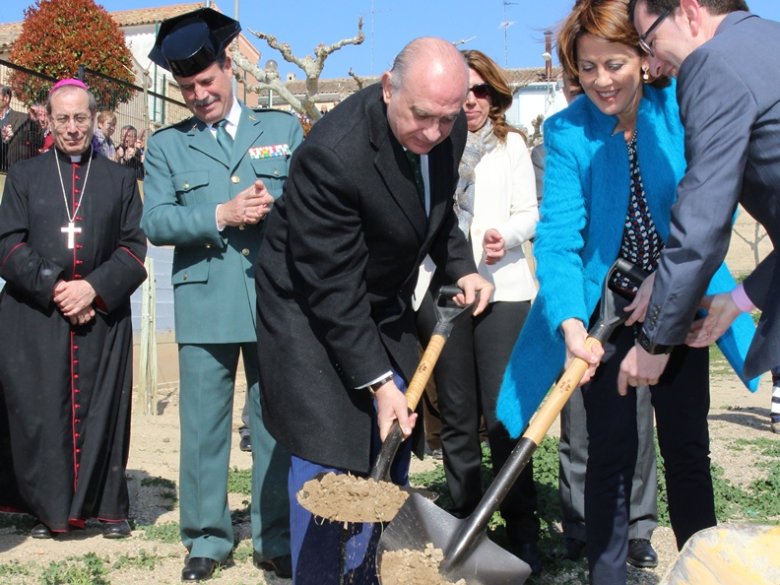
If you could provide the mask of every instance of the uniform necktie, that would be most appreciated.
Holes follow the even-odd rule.
[[[425,208],[425,190],[421,167],[420,155],[408,150],[405,151],[406,156],[409,161],[418,193],[419,198],[424,208]]]
[[[217,127],[216,137],[218,143],[225,153],[228,159],[231,157],[233,148],[233,139],[226,129],[227,119],[222,119],[214,125]]]

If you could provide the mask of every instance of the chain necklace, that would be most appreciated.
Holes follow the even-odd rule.
[[[75,227],[75,219],[84,195],[91,167],[92,156],[89,157],[89,161],[87,165],[87,169],[79,198],[71,214],[62,174],[59,164],[59,159],[56,148],[54,148],[55,163],[58,173],[68,219],[68,225],[61,228],[61,233],[67,234],[67,249],[73,249],[75,244],[75,234],[83,232],[81,227]]]

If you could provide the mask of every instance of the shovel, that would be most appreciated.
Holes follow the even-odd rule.
[[[412,493],[393,520],[387,525],[380,539],[377,551],[377,565],[381,570],[381,559],[384,552],[400,550],[425,551],[427,543],[443,551],[444,557],[439,569],[440,574],[453,583],[461,578],[469,585],[517,585],[525,582],[531,573],[530,566],[489,539],[485,531],[489,520],[501,503],[586,372],[589,363],[579,358],[574,358],[538,409],[525,432],[471,515],[464,519],[457,519],[423,496]],[[619,292],[613,291],[608,284],[617,270],[638,287],[646,275],[627,261],[618,259],[609,270],[604,282],[600,304],[599,320],[591,327],[585,346],[590,349],[602,345],[616,328],[628,317],[624,310],[632,300]]]
[[[473,302],[464,306],[458,306],[451,300],[454,296],[462,292],[460,288],[451,285],[440,287],[435,304],[437,320],[428,343],[405,394],[409,411],[414,412],[432,374],[435,365],[458,317],[468,313],[468,309],[472,308]],[[379,481],[387,480],[390,467],[394,459],[398,449],[404,438],[397,420],[392,426],[382,445],[380,452],[370,474],[370,478]]]

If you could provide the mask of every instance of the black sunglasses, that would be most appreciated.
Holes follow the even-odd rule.
[[[469,88],[469,92],[473,93],[476,98],[480,99],[484,99],[490,96],[491,86],[487,83],[482,83],[480,84],[475,84]]]
[[[652,44],[647,42],[648,37],[662,22],[672,11],[672,9],[668,8],[661,13],[658,17],[651,25],[644,34],[639,37],[639,46],[645,53],[654,58],[655,56],[655,52]]]

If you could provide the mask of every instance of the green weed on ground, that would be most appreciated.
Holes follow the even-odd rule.
[[[237,467],[233,467],[229,472],[228,479],[228,492],[251,496],[251,469],[238,469]]]
[[[164,543],[173,544],[180,542],[180,526],[178,522],[166,522],[166,523],[138,526],[143,532],[143,537],[148,540],[152,540],[159,541]]]
[[[13,577],[24,576],[28,576],[30,572],[27,566],[23,565],[19,562],[14,560],[7,563],[0,563],[0,582],[7,583]]]
[[[155,551],[149,552],[142,548],[138,554],[121,554],[112,565],[112,570],[138,569],[153,570],[163,561],[166,556],[160,555]]]
[[[79,558],[71,557],[62,561],[50,563],[43,572],[41,579],[42,585],[109,585],[107,561],[93,553],[89,553]]]

